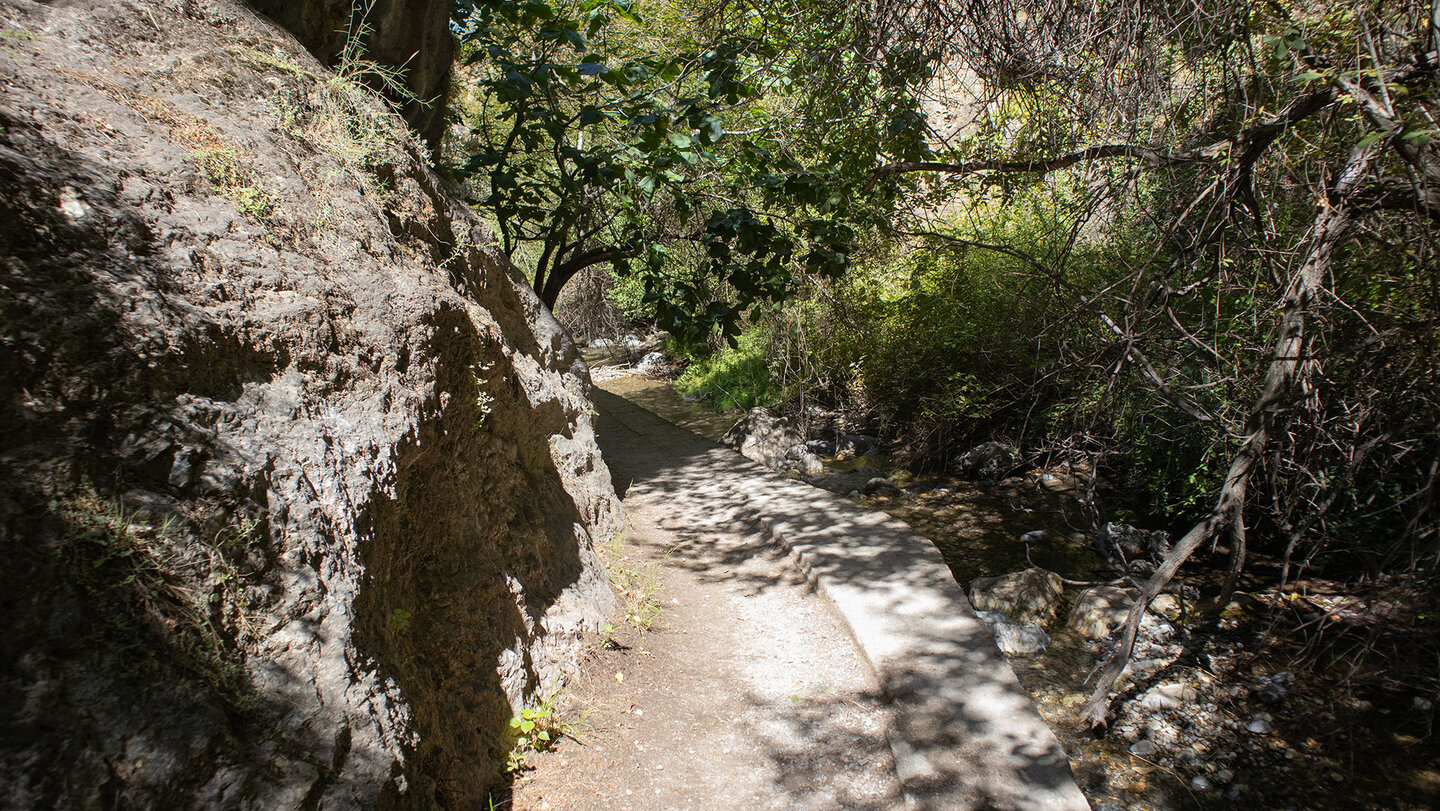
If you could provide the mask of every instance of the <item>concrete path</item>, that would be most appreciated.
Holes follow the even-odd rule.
[[[1029,700],[932,544],[902,523],[802,483],[793,482],[604,391],[597,391],[600,443],[618,490],[626,499],[662,506],[670,525],[718,535],[758,522],[770,542],[789,555],[815,588],[830,601],[872,669],[882,695],[889,701],[888,739],[907,807],[946,809],[1085,809],[1089,806],[1071,776],[1066,755]],[[745,563],[756,556],[752,545],[741,544],[729,550],[719,545],[704,551],[705,567],[729,568],[738,582],[743,581]]]

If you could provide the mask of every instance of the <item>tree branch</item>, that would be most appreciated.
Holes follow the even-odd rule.
[[[888,175],[917,172],[936,172],[962,175],[980,172],[1023,173],[1044,175],[1086,161],[1122,158],[1143,160],[1155,166],[1161,166],[1205,161],[1208,157],[1198,152],[1164,152],[1136,145],[1115,144],[1090,147],[1055,158],[1014,161],[970,161],[959,163],[931,162],[901,162],[879,167],[874,171],[867,190],[880,178]]]
[[[598,247],[577,253],[551,269],[540,293],[541,300],[549,307],[554,307],[565,284],[578,273],[588,267],[619,257],[633,255],[638,248],[635,242],[626,242]]]
[[[1290,280],[1282,304],[1282,312],[1265,382],[1246,422],[1246,435],[1232,461],[1214,507],[1205,518],[1192,527],[1166,556],[1159,567],[1143,587],[1120,631],[1120,640],[1105,662],[1104,671],[1081,711],[1082,723],[1094,728],[1105,725],[1109,693],[1130,658],[1141,620],[1150,602],[1166,586],[1189,556],[1205,541],[1242,519],[1248,482],[1268,440],[1276,415],[1295,381],[1306,372],[1301,360],[1310,306],[1317,299],[1321,284],[1330,271],[1334,255],[1354,219],[1351,199],[1374,157],[1366,150],[1352,150],[1331,194],[1335,204],[1322,202],[1313,227],[1310,245],[1305,259]]]

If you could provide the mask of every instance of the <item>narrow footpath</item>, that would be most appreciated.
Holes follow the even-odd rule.
[[[604,391],[597,391],[600,445],[629,516],[629,536],[611,552],[614,567],[655,580],[661,614],[649,633],[631,627],[591,653],[567,698],[584,744],[570,740],[529,760],[533,769],[516,781],[513,802],[520,809],[814,808],[1088,809],[1072,778],[1064,752],[1025,694],[932,544],[902,523],[802,483],[793,482]]]

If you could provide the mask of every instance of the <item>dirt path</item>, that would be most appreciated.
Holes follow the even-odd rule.
[[[707,540],[692,528],[667,528],[664,506],[634,495],[627,502],[630,530],[622,557],[611,564],[621,577],[657,577],[661,613],[650,633],[629,622],[612,636],[621,647],[594,649],[564,701],[572,718],[584,714],[583,745],[567,739],[551,752],[530,758],[535,768],[515,783],[514,804],[519,809],[888,808],[900,804],[900,792],[885,734],[889,719],[873,678],[835,610],[810,590],[796,569],[759,536],[725,532]]]
[[[584,746],[569,740],[530,761],[534,769],[516,780],[513,799],[517,808],[975,808],[1076,810],[1088,807],[1070,775],[1067,760],[931,543],[899,522],[808,486],[793,483],[613,395],[599,392],[599,440],[630,517],[630,538],[612,566],[613,575],[632,584],[654,571],[664,611],[652,633],[617,632],[620,649],[595,648],[566,699],[570,719],[585,718]]]

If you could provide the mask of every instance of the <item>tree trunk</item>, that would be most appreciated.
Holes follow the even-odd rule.
[[[1289,281],[1281,309],[1282,313],[1267,375],[1258,398],[1246,421],[1245,437],[1231,462],[1225,482],[1210,513],[1188,531],[1172,549],[1143,587],[1121,630],[1119,642],[1106,661],[1102,674],[1081,712],[1082,723],[1093,728],[1106,724],[1109,693],[1130,659],[1141,619],[1149,604],[1171,580],[1180,567],[1201,544],[1225,529],[1242,522],[1248,483],[1269,438],[1275,415],[1286,401],[1295,380],[1310,373],[1302,357],[1304,334],[1310,306],[1318,300],[1318,292],[1330,270],[1335,252],[1353,221],[1351,200],[1374,157],[1365,149],[1354,149],[1327,199],[1320,201],[1305,259]],[[1244,554],[1238,545],[1233,554]]]

